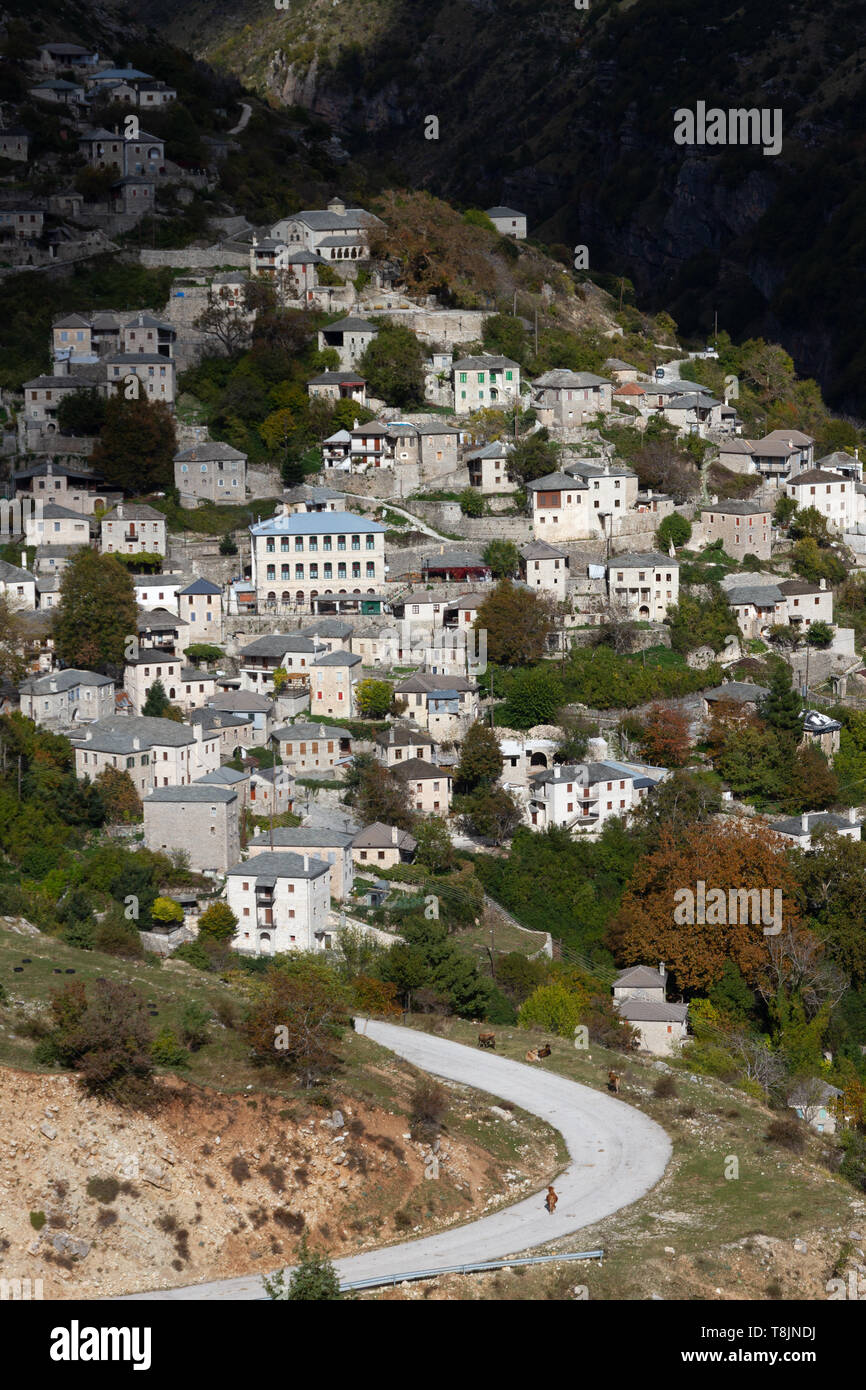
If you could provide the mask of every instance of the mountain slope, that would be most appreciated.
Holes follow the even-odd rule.
[[[292,0],[285,11],[269,0],[244,0],[238,4],[146,0],[135,12],[279,104],[308,106],[334,126],[353,153],[393,179],[471,204],[508,201],[528,210],[534,232],[547,242],[588,245],[591,267],[629,273],[650,309],[669,308],[687,334],[708,333],[715,312],[732,335],[777,337],[794,354],[800,371],[817,376],[834,405],[866,414],[865,355],[859,332],[866,209],[866,143],[856,131],[864,84],[866,10],[849,0],[832,0],[815,11],[786,0],[622,0],[592,0],[584,12],[561,0],[339,0]],[[751,147],[686,148],[674,143],[674,110],[700,102],[723,108],[759,106],[782,111],[784,143],[778,158]],[[439,140],[425,140],[425,117],[439,117]]]

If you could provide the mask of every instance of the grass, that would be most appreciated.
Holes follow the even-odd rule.
[[[489,964],[489,948],[491,944],[491,927],[493,936],[492,945],[496,954],[518,953],[528,956],[534,954],[543,948],[546,939],[543,933],[520,929],[506,920],[498,917],[487,924],[455,932],[453,939],[455,944],[469,951],[475,956],[480,956],[485,964]]]
[[[199,504],[194,510],[181,508],[172,498],[148,496],[134,500],[143,502],[164,514],[167,520],[167,528],[170,533],[185,532],[210,536],[221,536],[230,531],[247,527],[258,518],[266,519],[274,515],[276,507],[282,498],[254,499],[248,502],[230,506],[207,502]]]

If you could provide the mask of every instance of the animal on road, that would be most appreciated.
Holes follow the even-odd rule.
[[[553,1187],[548,1186],[545,1202],[546,1209],[552,1215],[558,1202],[558,1197]]]
[[[478,1034],[478,1047],[495,1049],[495,1034],[492,1032],[486,1032]]]

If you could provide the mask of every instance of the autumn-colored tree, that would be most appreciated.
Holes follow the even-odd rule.
[[[377,259],[394,261],[410,295],[443,295],[461,307],[473,307],[495,291],[496,273],[489,251],[497,242],[496,236],[479,227],[467,225],[459,214],[446,203],[423,191],[394,190],[386,193],[377,200],[376,211],[383,221],[371,225],[368,233],[372,255]]]
[[[296,1072],[306,1085],[312,1085],[334,1062],[334,1047],[348,1022],[348,996],[345,988],[326,964],[305,957],[289,963],[283,968],[273,965],[255,990],[252,1004],[243,1025],[243,1030],[256,1060]]]
[[[345,801],[354,807],[357,816],[364,825],[380,822],[410,831],[415,823],[415,815],[410,805],[410,796],[408,783],[391,774],[389,770],[371,755],[360,754],[355,756],[346,777]]]
[[[107,484],[137,495],[171,487],[174,480],[173,460],[178,448],[173,417],[163,401],[151,401],[143,394],[134,399],[126,399],[123,394],[116,394],[107,399],[105,421],[91,457],[93,466],[104,478]]]
[[[362,717],[374,719],[383,719],[388,712],[393,698],[393,684],[389,682],[372,678],[365,678],[357,683],[355,687],[355,700],[358,711]]]
[[[397,997],[396,985],[363,975],[356,978],[352,983],[353,1006],[360,1014],[378,1017],[389,1017],[400,1016],[401,1010]]]
[[[216,901],[209,906],[201,916],[198,923],[199,937],[220,942],[227,942],[233,939],[237,929],[239,919],[227,903],[223,901]]]
[[[507,578],[500,581],[479,607],[474,626],[475,632],[486,632],[488,661],[498,665],[523,666],[539,660],[545,652],[547,636],[553,625],[553,611],[550,601],[525,588],[517,587]]]
[[[184,918],[184,912],[182,906],[173,899],[166,897],[157,897],[151,908],[151,915],[155,922],[165,926],[182,924]]]
[[[131,777],[124,769],[107,767],[98,774],[95,780],[102,797],[106,815],[106,821],[110,824],[132,824],[142,820],[143,812],[142,803]]]
[[[21,619],[18,612],[10,602],[6,592],[0,594],[0,677],[17,685],[23,677],[25,666],[21,652],[23,631]]]
[[[838,801],[839,787],[838,780],[823,751],[809,740],[797,749],[793,762],[786,792],[782,801],[783,809],[790,814],[797,814],[809,810],[823,810],[832,806]]]
[[[65,666],[97,671],[119,673],[123,667],[129,639],[137,634],[137,607],[132,576],[110,553],[102,555],[88,548],[80,548],[64,571],[61,579],[60,602],[54,613],[53,632],[58,657]]]
[[[657,849],[637,862],[617,916],[608,926],[607,943],[624,964],[664,960],[681,990],[705,990],[722,977],[727,961],[733,961],[748,984],[756,984],[767,968],[769,939],[763,932],[764,923],[738,920],[753,914],[754,898],[747,907],[741,896],[731,900],[730,890],[771,890],[770,904],[774,904],[773,890],[781,890],[783,921],[788,928],[800,926],[795,883],[782,840],[763,826],[738,821],[721,825],[714,822],[690,827],[675,837],[668,826],[662,827]],[[704,883],[708,900],[704,916],[712,920],[688,922],[675,920],[675,911],[682,918],[684,898],[674,896],[682,889],[697,895],[699,882]],[[708,898],[712,889],[722,889],[724,903]],[[719,917],[736,917],[738,921],[715,921]]]
[[[664,767],[674,768],[683,766],[687,759],[690,746],[688,719],[677,709],[654,705],[649,712],[641,735],[641,750],[645,758],[652,764]]]

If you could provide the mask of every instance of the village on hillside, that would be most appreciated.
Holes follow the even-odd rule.
[[[775,344],[683,341],[671,319],[623,303],[623,286],[573,269],[508,202],[440,215],[476,258],[422,271],[412,197],[374,197],[362,208],[338,139],[329,149],[333,183],[319,204],[257,223],[236,209],[226,174],[250,119],[233,106],[195,164],[158,133],[183,94],[168,76],[57,38],[17,62],[20,97],[0,105],[0,296],[8,286],[21,333],[31,284],[39,332],[20,349],[21,375],[0,385],[0,749],[3,852],[0,926],[25,919],[73,948],[187,966],[225,980],[290,956],[356,962],[357,1011],[469,1021],[490,1031],[520,1027],[561,1037],[574,1047],[589,1009],[591,1046],[733,1079],[819,1136],[835,1136],[864,1102],[866,956],[859,933],[866,784],[866,432],[832,415]],[[186,245],[157,245],[159,223],[206,204],[214,211]],[[699,892],[697,916],[674,915],[673,889]]]

